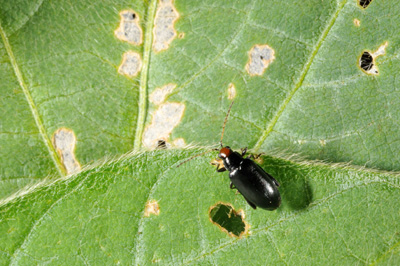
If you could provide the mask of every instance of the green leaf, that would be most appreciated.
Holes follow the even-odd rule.
[[[2,264],[29,265],[35,263],[44,263],[73,265],[88,263],[101,265],[116,264],[130,264],[141,265],[157,262],[161,264],[227,264],[233,261],[240,262],[319,265],[333,264],[369,264],[377,262],[394,265],[398,263],[399,224],[400,214],[396,204],[400,199],[398,178],[391,174],[375,173],[361,169],[321,164],[300,164],[267,156],[262,166],[281,182],[282,206],[276,211],[253,210],[240,195],[229,189],[229,180],[226,173],[218,173],[208,163],[214,155],[200,157],[177,168],[178,163],[202,150],[195,149],[186,151],[178,150],[150,152],[137,155],[129,155],[112,163],[94,167],[68,178],[45,182],[29,192],[3,203],[0,209],[1,215],[0,232],[3,237],[0,243]],[[209,220],[209,208],[220,202],[231,203],[236,210],[243,209],[246,223],[250,226],[249,232],[240,238],[229,236]],[[151,201],[155,201],[159,207],[159,214],[146,216],[144,206]]]
[[[396,171],[400,169],[399,114],[398,57],[400,6],[396,1],[373,1],[364,9],[354,1],[173,1],[31,1],[0,1],[0,231],[0,264],[151,264],[228,264],[232,262],[260,264],[398,264],[400,239],[398,221],[399,179]],[[267,154],[261,165],[281,183],[282,206],[275,212],[251,209],[240,195],[229,189],[227,174],[217,174],[209,164],[215,154],[202,155],[176,169],[179,163],[206,149],[174,149],[151,151],[160,139],[165,140],[167,148],[192,143],[205,147],[219,143],[223,121],[229,105],[228,92],[233,86],[237,92],[222,142],[236,149],[244,147]],[[230,236],[210,220],[209,210],[217,204],[226,204],[242,215],[248,230],[240,238]],[[117,31],[124,11],[128,12],[125,19],[136,22],[142,32],[141,43],[123,41]],[[360,59],[366,51],[372,56],[375,73],[360,69]],[[270,59],[265,69],[250,64],[248,57],[260,50],[264,60]],[[155,103],[152,93],[169,84],[173,89],[161,103]],[[132,57],[127,61],[141,60],[138,74],[131,68],[119,69],[128,51]],[[165,38],[176,36],[155,48],[153,31]],[[159,207],[160,214],[147,214],[145,210],[152,203]],[[169,27],[156,28],[162,22],[172,22],[177,36]],[[157,18],[162,5],[168,15],[163,21]],[[136,152],[118,158],[132,149]]]

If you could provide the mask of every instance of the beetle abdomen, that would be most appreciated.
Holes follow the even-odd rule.
[[[230,178],[232,182],[238,190],[245,198],[249,202],[253,204],[258,207],[268,210],[273,210],[277,209],[280,205],[281,199],[279,191],[277,187],[278,184],[274,178],[263,170],[263,169],[250,159],[243,159],[243,160],[239,167],[230,172]]]

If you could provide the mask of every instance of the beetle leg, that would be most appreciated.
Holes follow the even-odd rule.
[[[219,166],[217,166],[217,170],[216,168],[217,172],[222,172],[226,171],[226,168],[224,167],[219,168]]]
[[[223,161],[220,159],[214,159],[211,163],[211,165],[215,165],[217,166],[216,168],[217,172],[222,172],[226,171],[226,169],[223,164]]]
[[[241,154],[242,158],[246,153],[247,151],[247,147],[243,148],[241,150]]]
[[[265,153],[260,153],[255,155],[253,154],[252,154],[245,158],[247,159],[251,159],[255,160],[259,158],[260,156],[264,154]]]
[[[230,189],[236,189],[236,188],[232,182],[230,182]]]
[[[278,181],[273,178],[272,179],[272,180],[277,187],[281,186],[280,185]]]

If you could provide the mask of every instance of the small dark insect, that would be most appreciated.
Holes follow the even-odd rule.
[[[165,140],[158,140],[157,145],[157,147],[155,148],[160,149],[167,149],[167,145]]]
[[[235,152],[228,146],[223,146],[222,141],[225,127],[233,102],[233,100],[227,112],[223,126],[221,135],[219,155],[217,156],[221,159],[212,164],[217,165],[217,172],[229,171],[229,176],[231,180],[230,187],[232,189],[236,188],[243,196],[250,206],[254,209],[257,207],[271,211],[277,209],[281,203],[281,198],[279,190],[278,191],[279,184],[272,176],[267,173],[257,164],[252,159],[255,157],[251,155],[244,158],[248,148],[242,149],[242,153]],[[188,159],[190,160],[205,153],[206,152]],[[182,164],[188,161],[188,160],[180,164],[178,167]]]

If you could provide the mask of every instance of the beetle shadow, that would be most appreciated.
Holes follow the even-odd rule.
[[[307,177],[307,173],[299,166],[283,160],[281,159],[266,157],[264,157],[264,162],[261,166],[276,179],[280,184],[279,190],[281,195],[282,202],[281,206],[278,210],[288,209],[293,210],[301,210],[307,208],[313,200],[313,192],[312,185],[310,181]]]

